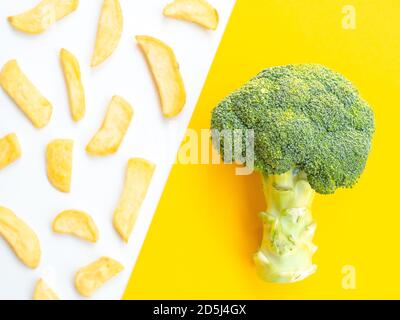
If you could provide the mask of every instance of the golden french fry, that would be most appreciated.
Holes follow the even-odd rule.
[[[59,20],[76,10],[79,4],[79,0],[42,0],[38,5],[31,9],[23,13],[13,16],[8,17],[8,20],[12,26],[21,31],[26,33],[37,34],[42,32]]]
[[[41,256],[41,252],[40,243],[34,231],[23,221],[19,218],[10,210],[0,206],[0,235],[6,240],[17,256],[25,265],[31,268],[36,268],[39,264]]]
[[[21,150],[19,142],[17,136],[13,133],[14,134],[9,134],[4,137],[0,139],[0,169],[2,169],[9,165],[21,157]]]
[[[155,169],[155,165],[144,159],[137,158],[133,158],[128,161],[126,173],[124,189],[121,196],[119,203],[114,213],[113,223],[115,228],[125,242],[128,242],[131,233],[139,211],[148,189]]]
[[[82,268],[76,273],[75,280],[75,285],[77,290],[82,296],[89,297],[93,295],[96,290],[100,288],[103,284],[119,273],[123,270],[123,266],[117,261],[107,257],[101,257],[101,258],[90,264]]]
[[[83,85],[81,80],[81,76],[80,67],[78,61],[74,55],[65,49],[61,49],[60,54],[61,63],[63,68],[64,75],[66,82],[68,91],[70,108],[73,120],[77,122],[83,118],[85,114],[85,94]]]
[[[86,148],[87,153],[96,156],[104,156],[116,153],[127,131],[133,115],[133,109],[124,99],[118,96],[114,96],[110,103],[101,127],[90,141]]]
[[[60,191],[68,193],[70,190],[72,171],[73,142],[74,141],[70,140],[56,139],[49,143],[47,147],[46,153],[47,171],[47,175],[49,180],[54,187]]]
[[[118,0],[104,0],[101,11],[99,20],[95,46],[94,52],[92,58],[91,66],[93,67],[97,66],[106,60],[113,53],[117,46],[120,40],[122,34],[123,24],[123,20],[122,11]]]
[[[33,300],[60,300],[58,296],[47,284],[43,279],[39,279],[36,284],[34,291],[33,298]]]
[[[172,49],[164,43],[159,40],[149,36],[136,36],[136,39],[145,56],[158,89],[161,102],[163,115],[166,117],[173,117],[180,113],[186,102],[186,94],[183,81],[175,55]]]
[[[164,15],[170,17],[195,23],[207,29],[215,30],[218,26],[219,18],[217,10],[210,5],[207,1],[203,0],[176,0],[166,6],[163,11]]]
[[[51,117],[52,111],[52,105],[38,90],[25,75],[19,67],[16,60],[11,60],[4,65],[0,75],[0,84],[6,92],[14,101],[30,120],[35,127],[41,128],[47,125]]]
[[[53,231],[57,233],[73,235],[87,241],[93,242],[97,242],[98,238],[98,230],[93,220],[89,215],[84,212],[76,210],[68,210],[60,213],[54,220],[52,226]]]

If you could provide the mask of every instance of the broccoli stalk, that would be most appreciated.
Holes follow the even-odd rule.
[[[224,138],[219,139],[219,135],[212,135],[214,145],[224,159],[239,161],[251,168],[247,159],[253,159],[255,171],[261,172],[267,204],[267,210],[261,213],[264,229],[263,241],[254,259],[259,273],[263,279],[273,282],[291,282],[303,279],[314,272],[316,268],[312,261],[312,257],[317,247],[311,242],[316,227],[311,214],[311,204],[315,192],[322,194],[332,194],[339,188],[350,188],[355,185],[364,170],[371,146],[372,137],[374,132],[374,116],[372,110],[366,101],[361,98],[356,88],[343,76],[323,66],[314,64],[303,64],[269,68],[261,72],[242,87],[227,97],[213,110],[211,124],[213,131],[224,132]],[[242,132],[250,129],[254,134],[252,144],[234,134],[238,130]],[[228,141],[240,142],[240,146],[245,146],[239,154],[232,153],[231,145],[225,146]],[[252,152],[253,157],[244,157],[247,152]]]
[[[260,213],[263,224],[263,238],[259,251],[254,255],[254,259],[259,275],[265,280],[271,282],[292,282],[300,280],[310,275],[315,272],[316,266],[312,264],[312,257],[317,248],[312,242],[313,237],[316,225],[313,220],[311,212],[311,206],[315,193],[308,182],[305,173],[292,170],[283,174],[270,176],[263,175],[262,177],[264,194],[268,205],[266,211]]]

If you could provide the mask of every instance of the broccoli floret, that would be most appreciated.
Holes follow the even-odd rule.
[[[314,191],[321,194],[330,194],[340,187],[353,187],[364,170],[371,146],[371,142],[374,131],[374,116],[372,110],[366,101],[361,98],[356,88],[343,76],[321,65],[311,64],[302,64],[269,68],[261,72],[242,87],[227,97],[213,110],[211,128],[217,130],[254,129],[254,168],[262,174],[267,198],[272,198],[271,193],[294,191],[298,182],[309,184]],[[296,246],[304,242],[304,238],[298,239],[296,245],[290,246],[291,230],[286,227],[285,231],[277,227],[282,221],[282,217],[288,214],[287,210],[297,209],[293,205],[296,200],[290,205],[286,201],[282,208],[275,210],[271,209],[271,199],[267,199],[268,205],[265,222],[266,226],[265,237],[268,241],[261,249],[271,268],[271,261],[275,261],[274,269],[278,263],[275,257],[280,255],[278,248],[282,249],[282,240],[296,252]],[[267,280],[276,281],[295,281],[305,276],[295,272],[285,263],[285,272],[291,272],[291,276],[271,276],[272,270],[261,270]],[[216,147],[223,156],[227,148],[224,144],[224,139],[213,139]],[[311,201],[304,205],[304,214],[309,208]],[[314,222],[310,221],[303,231],[312,226]],[[283,176],[285,181],[283,188],[277,181],[282,181]],[[271,231],[271,220],[274,226]],[[312,254],[310,249],[310,264]],[[278,197],[277,201],[284,201]]]
[[[359,95],[356,88],[343,76],[321,65],[306,64],[302,65],[291,65],[267,69],[261,72],[241,88],[226,98],[214,109],[211,128],[220,130],[227,129],[255,129],[255,169],[266,175],[274,175],[284,173],[291,169],[296,168],[305,172],[313,189],[319,193],[326,194],[333,193],[338,187],[350,187],[354,185],[364,169],[371,145],[371,140],[374,130],[374,121],[372,109]]]

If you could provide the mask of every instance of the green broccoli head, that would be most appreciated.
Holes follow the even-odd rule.
[[[264,70],[242,87],[223,100],[213,111],[211,127],[218,130],[231,129],[254,129],[254,168],[266,176],[282,174],[293,169],[305,172],[309,183],[314,190],[322,194],[330,194],[340,187],[352,187],[357,181],[364,169],[371,145],[371,141],[374,130],[374,118],[372,109],[360,96],[356,88],[341,75],[323,66],[314,64],[304,64],[275,67]],[[223,139],[222,138],[218,147],[223,156],[224,150]]]

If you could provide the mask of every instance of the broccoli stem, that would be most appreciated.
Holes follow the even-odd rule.
[[[267,203],[267,208],[265,212],[261,212],[260,216],[263,222],[263,237],[261,245],[257,253],[255,254],[254,259],[258,272],[263,279],[269,282],[294,282],[305,278],[315,272],[316,266],[312,264],[312,257],[317,248],[312,241],[316,226],[313,220],[311,212],[311,206],[315,192],[308,182],[305,174],[296,170],[292,170],[280,175],[268,176],[262,175],[263,188]]]

